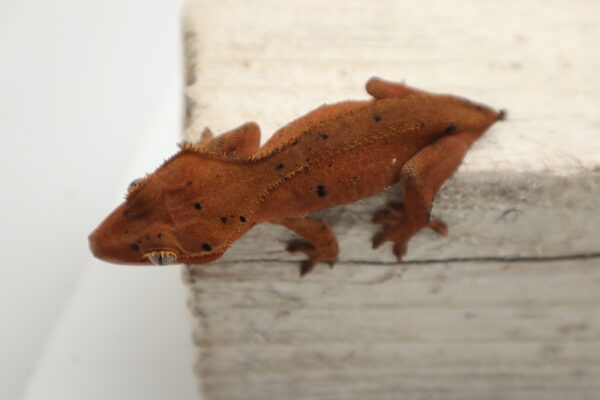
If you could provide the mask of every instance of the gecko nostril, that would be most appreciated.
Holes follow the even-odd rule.
[[[444,133],[451,133],[457,131],[457,126],[455,124],[451,124],[445,128]]]

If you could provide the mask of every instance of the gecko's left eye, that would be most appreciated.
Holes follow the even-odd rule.
[[[146,256],[152,264],[161,266],[174,264],[176,261],[176,254],[172,252],[166,252],[163,251],[159,252],[154,252]]]
[[[128,186],[128,190],[130,190],[139,186],[141,181],[141,178],[136,178],[138,179],[134,179]]]

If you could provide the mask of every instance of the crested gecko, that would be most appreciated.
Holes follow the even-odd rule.
[[[504,113],[459,97],[429,93],[398,83],[372,78],[366,83],[366,91],[372,96],[371,100],[343,102],[322,106],[281,128],[260,148],[260,127],[253,121],[215,137],[207,127],[197,143],[182,143],[180,151],[151,174],[130,183],[125,201],[113,211],[89,237],[90,249],[96,257],[112,263],[166,265],[175,263],[196,264],[216,260],[239,238],[256,224],[268,222],[284,226],[303,238],[289,242],[287,252],[303,252],[308,258],[300,264],[300,275],[306,275],[319,262],[336,263],[339,250],[336,237],[327,225],[307,217],[311,213],[371,196],[398,182],[402,187],[402,202],[388,204],[387,208],[374,214],[373,222],[384,226],[372,239],[372,247],[376,248],[388,241],[392,242],[394,256],[399,260],[406,254],[408,240],[423,227],[428,227],[442,235],[447,235],[446,223],[429,215],[433,198],[444,182],[456,171],[469,147],[496,121],[503,119]]]

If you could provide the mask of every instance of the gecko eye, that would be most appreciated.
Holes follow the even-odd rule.
[[[134,179],[128,186],[128,190],[130,190],[139,186],[141,181],[141,178],[136,178],[138,179]]]
[[[161,266],[174,264],[176,261],[176,254],[172,252],[153,252],[146,256],[152,264]]]

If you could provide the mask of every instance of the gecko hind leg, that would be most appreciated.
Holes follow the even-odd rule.
[[[334,234],[324,223],[306,218],[283,218],[283,219],[269,222],[281,225],[291,230],[306,240],[300,239],[296,239],[289,242],[286,251],[294,253],[301,252],[308,256],[308,259],[302,262],[300,266],[300,276],[304,276],[314,269],[315,265],[319,262],[327,262],[331,269],[337,261],[337,256],[339,252],[339,247]]]
[[[403,206],[394,203],[385,210],[376,213],[373,218],[374,223],[384,224],[384,229],[375,235],[372,240],[373,248],[377,248],[386,241],[393,241],[393,252],[399,261],[405,255],[408,242],[412,236],[424,227],[428,227],[443,235],[447,235],[447,225],[439,219],[431,218],[429,213],[434,196],[443,184],[458,168],[467,150],[480,134],[479,132],[466,131],[449,136],[444,137],[421,150],[402,167],[399,180],[403,189]]]

